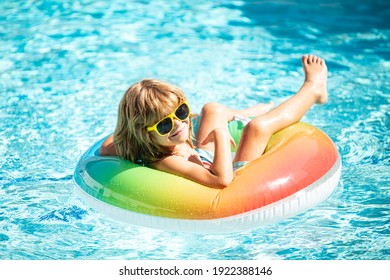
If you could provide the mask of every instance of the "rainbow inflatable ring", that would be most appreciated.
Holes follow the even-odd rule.
[[[341,174],[341,161],[335,145],[327,135],[313,126],[299,122],[280,131],[272,136],[263,155],[237,171],[231,184],[223,189],[213,189],[180,177],[142,166],[114,157],[99,157],[99,149],[104,139],[96,143],[82,156],[77,165],[74,176],[78,192],[87,204],[99,211],[115,219],[136,225],[172,231],[181,231],[207,233],[221,233],[241,231],[254,228],[290,217],[313,207],[330,196],[337,185]],[[238,121],[229,122],[230,131],[237,144],[244,125]]]

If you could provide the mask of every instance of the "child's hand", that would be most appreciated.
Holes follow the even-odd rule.
[[[230,133],[229,131],[229,136],[231,145],[234,147],[236,147],[236,144],[233,138]]]

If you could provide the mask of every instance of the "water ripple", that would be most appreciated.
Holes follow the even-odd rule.
[[[41,216],[38,220],[41,221],[51,221],[49,220],[68,222],[72,220],[82,220],[83,218],[87,213],[87,211],[74,205],[71,206],[57,210],[50,211],[50,212]]]
[[[344,161],[351,164],[375,164],[379,162],[383,162],[388,166],[390,151],[390,135],[387,133],[390,129],[390,104],[385,104],[380,106],[378,111],[371,112],[368,118],[355,121],[352,125],[344,129],[338,138],[338,142],[340,146]]]
[[[390,144],[389,71],[388,40],[390,36],[385,1],[375,0],[359,4],[351,0],[322,5],[309,1],[189,1],[152,1],[29,0],[25,1],[0,1],[0,259],[338,259],[388,259],[390,254],[389,234],[390,182]],[[271,100],[277,103],[296,92],[302,83],[301,54],[313,52],[327,59],[329,70],[329,102],[310,111],[304,120],[320,127],[335,141],[343,160],[342,179],[334,194],[325,202],[305,213],[282,222],[245,232],[225,235],[188,234],[141,228],[112,220],[90,208],[74,194],[72,174],[78,158],[93,143],[114,130],[119,100],[129,84],[143,77],[154,77],[172,82],[182,87],[196,112],[205,102],[214,101],[240,108]]]

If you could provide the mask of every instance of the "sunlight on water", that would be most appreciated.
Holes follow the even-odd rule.
[[[390,156],[389,51],[388,5],[386,1],[323,1],[319,4],[307,1],[249,1],[67,1],[1,1],[0,9],[0,259],[390,259],[390,195],[389,160]],[[304,120],[321,128],[335,141],[343,161],[342,179],[334,194],[324,203],[305,213],[282,222],[249,231],[221,236],[215,235],[175,233],[137,227],[113,221],[91,209],[75,195],[72,176],[77,160],[88,147],[114,129],[119,100],[129,85],[143,77],[154,77],[177,84],[185,91],[194,111],[199,111],[205,102],[215,101],[239,108],[271,100],[278,103],[295,92],[302,83],[301,55],[312,52],[325,57],[329,70],[329,102],[323,106],[317,106],[306,115]]]

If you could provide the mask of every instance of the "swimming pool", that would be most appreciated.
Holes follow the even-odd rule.
[[[117,0],[113,1],[65,1],[1,1],[0,9],[0,259],[390,259],[390,146],[389,41],[390,29],[386,20],[390,13],[388,1],[323,1],[319,4],[305,1],[136,1]],[[301,54],[314,53],[326,58],[330,73],[328,88],[331,98],[325,106],[317,106],[306,115],[304,120],[324,130],[335,142],[342,157],[343,171],[340,183],[333,195],[322,204],[302,214],[279,223],[244,232],[224,235],[174,233],[137,227],[111,220],[89,208],[75,193],[72,176],[77,160],[88,147],[114,129],[118,102],[129,85],[143,77],[154,77],[175,83],[184,89],[194,110],[198,111],[206,101],[215,101],[239,108],[271,100],[277,103],[295,92],[302,83]]]

